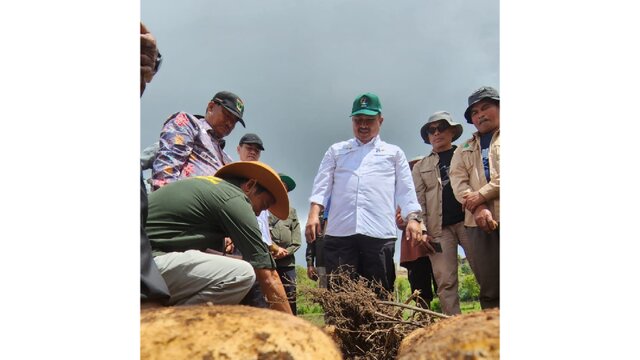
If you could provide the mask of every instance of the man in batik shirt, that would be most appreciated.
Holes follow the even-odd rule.
[[[242,117],[244,110],[244,102],[236,95],[227,91],[221,91],[216,94],[208,104],[205,115],[194,115],[184,112],[175,113],[166,120],[160,135],[158,154],[153,163],[152,178],[152,189],[156,190],[166,184],[184,178],[202,175],[210,175],[232,160],[224,150],[224,138],[230,134],[238,121],[245,127]]]

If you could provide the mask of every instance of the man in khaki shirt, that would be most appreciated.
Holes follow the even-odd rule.
[[[431,115],[426,123],[421,129],[420,133],[424,141],[432,146],[432,151],[428,154],[414,166],[412,173],[418,199],[421,205],[428,235],[434,238],[434,242],[440,245],[442,252],[429,252],[429,256],[437,284],[437,290],[443,313],[453,315],[461,313],[458,292],[458,264],[457,257],[458,243],[462,246],[468,257],[468,238],[464,228],[464,212],[460,204],[454,196],[449,177],[449,170],[453,154],[456,148],[452,143],[460,137],[463,130],[460,124],[453,122],[451,115],[443,110]]]
[[[479,130],[455,151],[452,161],[450,175],[454,193],[465,209],[465,226],[471,245],[469,262],[480,286],[480,301],[483,309],[499,307],[499,244],[500,222],[499,215],[500,181],[499,153],[500,147],[500,99],[498,91],[491,87],[481,87],[468,97],[468,107],[465,112],[465,118]]]

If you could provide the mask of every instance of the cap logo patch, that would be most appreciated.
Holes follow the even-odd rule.
[[[235,104],[238,111],[243,112],[244,105],[241,99],[238,98],[236,101],[236,104]]]
[[[360,100],[360,105],[363,109],[364,108],[368,107],[368,98],[363,96]]]

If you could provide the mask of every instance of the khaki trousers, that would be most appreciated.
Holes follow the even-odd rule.
[[[499,228],[488,234],[476,227],[467,227],[466,230],[469,237],[469,244],[470,248],[469,252],[471,256],[468,255],[470,265],[480,286],[480,301],[482,309],[499,307],[500,301],[500,257]]]
[[[442,252],[429,255],[432,267],[437,284],[438,291],[437,291],[443,313],[449,315],[461,314],[458,291],[458,262],[457,258],[458,252],[458,245],[461,245],[468,257],[469,241],[464,225],[463,221],[450,225],[442,228],[441,236],[435,238],[433,242],[439,242],[442,248]]]
[[[215,304],[238,304],[249,291],[255,280],[255,272],[248,262],[224,256],[205,253],[197,250],[190,250],[183,252],[173,252],[154,257],[154,260],[169,289],[171,297],[167,305],[190,305],[211,302]]]

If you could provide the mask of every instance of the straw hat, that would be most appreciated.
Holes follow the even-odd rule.
[[[255,179],[257,183],[269,191],[275,199],[275,203],[268,208],[271,213],[282,220],[287,220],[289,212],[289,200],[285,186],[276,172],[270,167],[264,163],[257,161],[239,161],[225,165],[216,172],[215,176],[220,178],[237,177],[249,179]]]

